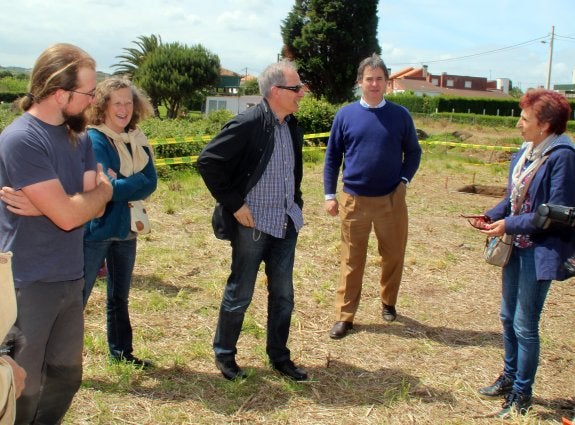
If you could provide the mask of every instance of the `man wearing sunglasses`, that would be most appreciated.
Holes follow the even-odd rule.
[[[260,91],[264,97],[261,103],[238,115],[226,124],[218,135],[204,148],[197,161],[198,168],[208,188],[232,223],[228,235],[218,237],[230,239],[232,248],[231,273],[228,278],[222,299],[213,346],[216,366],[225,378],[231,380],[245,378],[246,374],[236,363],[237,344],[246,311],[251,301],[260,264],[265,263],[268,296],[266,352],[273,368],[288,378],[298,381],[307,380],[307,373],[293,364],[287,346],[292,312],[294,307],[293,270],[295,249],[298,233],[303,225],[301,188],[303,132],[292,114],[298,110],[299,104],[305,93],[298,74],[292,62],[282,61],[268,66],[258,78]]]
[[[341,262],[339,283],[336,293],[336,322],[328,335],[333,339],[343,338],[353,326],[354,318],[359,305],[369,237],[373,225],[377,239],[381,265],[380,292],[383,320],[390,322],[395,320],[397,315],[395,307],[402,275],[408,228],[408,217],[405,199],[407,186],[419,167],[421,152],[412,118],[406,109],[383,99],[389,77],[387,67],[378,55],[374,54],[361,62],[358,69],[357,82],[362,91],[361,100],[345,106],[339,110],[334,119],[327,147],[324,168],[324,190],[326,211],[333,216],[339,215],[341,219]],[[336,188],[340,166],[343,170],[343,190],[340,196],[340,203],[336,198]]]

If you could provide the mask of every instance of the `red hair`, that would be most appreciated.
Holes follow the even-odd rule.
[[[540,123],[549,123],[549,130],[555,134],[563,134],[566,130],[567,122],[570,118],[571,108],[568,102],[564,96],[554,91],[543,89],[528,90],[521,98],[519,104],[522,109],[529,108],[532,110],[535,116]]]

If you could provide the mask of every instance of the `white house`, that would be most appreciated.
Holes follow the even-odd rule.
[[[251,107],[261,102],[263,96],[257,95],[252,95],[236,96],[231,95],[227,96],[208,96],[206,99],[205,115],[206,115],[213,111],[218,110],[226,109],[235,114],[242,112]]]

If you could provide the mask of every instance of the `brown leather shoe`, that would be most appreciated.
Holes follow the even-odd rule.
[[[345,337],[349,330],[353,329],[353,322],[337,321],[332,328],[329,334],[330,337],[334,339],[340,339],[344,337]]]

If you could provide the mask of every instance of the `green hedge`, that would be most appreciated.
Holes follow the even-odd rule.
[[[518,116],[513,117],[509,116],[493,116],[478,114],[441,112],[429,114],[417,113],[411,114],[415,117],[418,117],[437,120],[446,120],[452,122],[473,125],[479,125],[487,127],[496,127],[515,128],[519,118]],[[575,121],[572,120],[567,122],[567,132],[571,133],[575,132]]]
[[[311,96],[305,96],[300,102],[299,109],[295,114],[296,117],[300,126],[305,129],[306,133],[318,133],[330,131],[335,114],[341,105],[334,105],[324,100],[320,100],[316,99]]]
[[[142,122],[140,126],[149,139],[181,138],[195,136],[212,135],[217,134],[224,124],[233,117],[232,113],[226,110],[219,110],[211,112],[206,118],[192,114],[185,118],[169,119],[151,118]],[[198,155],[205,144],[200,142],[183,143],[154,146],[155,155],[159,158],[167,158]]]
[[[433,97],[427,96],[418,96],[411,94],[393,94],[386,95],[386,99],[404,106],[412,113],[422,113],[427,114],[447,112],[456,113],[468,113],[489,116],[520,117],[519,99],[513,99],[466,98],[464,97],[440,96]],[[569,100],[572,110],[575,114],[575,101]],[[570,120],[574,119],[573,113]]]
[[[14,93],[0,92],[0,102],[5,103],[11,103],[23,96],[26,94],[24,93]]]

